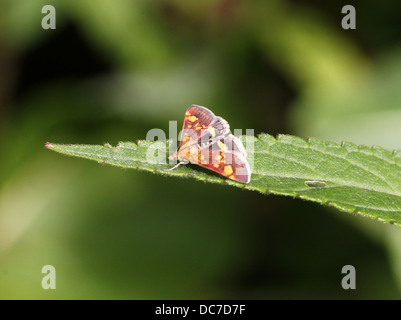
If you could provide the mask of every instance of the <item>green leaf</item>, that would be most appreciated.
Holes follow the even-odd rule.
[[[258,191],[265,194],[274,194],[292,196],[335,207],[341,210],[401,226],[401,151],[390,152],[380,147],[360,146],[347,142],[341,144],[325,142],[312,138],[306,141],[297,137],[282,134],[276,138],[267,134],[262,134],[257,137],[242,136],[241,139],[248,148],[248,158],[253,172],[250,184],[243,184],[227,179],[195,165],[182,165],[171,171],[165,171],[174,165],[169,164],[167,158],[168,143],[146,141],[124,142],[113,148],[110,144],[100,145],[67,145],[47,143],[46,147],[57,152],[72,156],[94,160],[103,163],[121,167],[138,169],[169,176],[190,177],[198,180],[231,185],[245,189]],[[157,156],[158,161],[147,161],[149,155]]]

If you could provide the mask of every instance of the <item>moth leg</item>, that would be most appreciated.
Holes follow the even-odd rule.
[[[167,171],[171,171],[178,167],[179,166],[183,164],[188,164],[188,161],[185,161],[183,160],[179,162],[171,168],[164,170]]]

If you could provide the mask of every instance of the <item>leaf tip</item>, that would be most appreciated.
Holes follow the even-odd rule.
[[[54,148],[53,144],[49,142],[46,142],[45,145],[46,148],[50,149]]]

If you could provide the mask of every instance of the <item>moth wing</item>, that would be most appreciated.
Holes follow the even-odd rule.
[[[223,137],[214,143],[205,148],[199,149],[198,163],[197,164],[233,180],[244,183],[250,183],[251,172],[249,164],[246,158],[246,152],[240,140],[236,136],[230,135],[226,137]]]
[[[213,140],[230,132],[230,128],[228,122],[222,118],[215,116],[213,112],[202,106],[193,105],[188,108],[185,114],[183,125],[183,129],[181,133],[179,149],[183,145],[189,142],[192,144],[197,143],[204,145],[210,144]]]

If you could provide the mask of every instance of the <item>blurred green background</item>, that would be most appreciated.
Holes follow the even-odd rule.
[[[148,130],[158,127],[168,132],[168,120],[178,120],[180,127],[186,108],[192,104],[204,105],[229,121],[232,128],[253,128],[256,132],[283,133],[338,142],[345,140],[368,145],[379,145],[388,149],[401,149],[401,3],[388,0],[332,1],[303,0],[299,1],[188,0],[95,0],[0,0],[0,299],[399,299],[401,295],[401,229],[297,199],[259,194],[225,186],[201,183],[190,179],[167,178],[151,174],[101,165],[90,161],[65,157],[44,149],[44,142],[99,144],[144,139]],[[53,4],[57,15],[57,30],[42,30],[42,6]],[[349,3],[356,7],[356,30],[343,30],[341,8]],[[56,290],[42,290],[42,266],[51,264],[56,268]],[[356,290],[342,290],[342,266],[350,264],[356,268]]]

